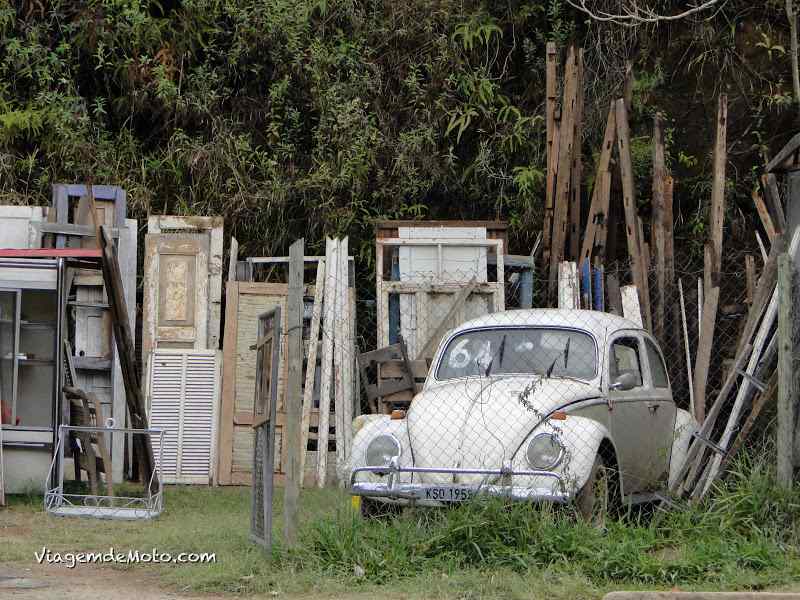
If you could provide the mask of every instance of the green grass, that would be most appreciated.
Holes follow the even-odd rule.
[[[800,493],[777,491],[767,470],[758,465],[745,464],[707,504],[653,515],[634,513],[612,522],[602,532],[579,521],[567,510],[483,500],[456,509],[408,511],[398,519],[365,523],[349,508],[349,498],[339,490],[305,490],[301,497],[301,543],[293,551],[281,548],[280,492],[276,501],[275,537],[279,541],[271,561],[248,537],[250,506],[247,488],[167,488],[165,513],[155,522],[134,523],[52,518],[42,512],[40,496],[16,497],[0,515],[0,563],[32,562],[34,551],[45,545],[55,551],[150,549],[168,552],[217,552],[216,565],[139,565],[126,568],[156,569],[163,583],[178,589],[240,593],[280,593],[323,597],[342,593],[398,597],[485,598],[598,598],[606,591],[625,588],[740,589],[796,589],[800,568],[798,545],[800,526]]]

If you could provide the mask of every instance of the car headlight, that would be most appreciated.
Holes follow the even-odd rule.
[[[561,462],[564,452],[564,448],[554,435],[547,433],[539,433],[529,442],[526,453],[527,462],[532,469],[537,470],[550,470],[554,468]]]
[[[374,467],[379,467],[388,466],[393,459],[400,456],[401,452],[401,447],[399,442],[395,436],[386,434],[375,437],[369,444],[366,451],[365,461],[367,466]]]

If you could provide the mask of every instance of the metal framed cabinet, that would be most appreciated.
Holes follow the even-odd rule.
[[[60,365],[62,360],[63,294],[64,263],[62,259],[46,260],[0,259],[0,413],[3,425],[3,455],[6,493],[17,493],[41,489],[47,477],[58,427],[64,420],[60,390]]]

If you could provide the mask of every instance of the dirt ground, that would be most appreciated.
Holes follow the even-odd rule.
[[[155,576],[149,575],[141,569],[133,571],[113,570],[109,568],[90,565],[81,565],[73,569],[69,569],[61,565],[42,565],[34,564],[8,567],[0,566],[0,597],[16,600],[119,600],[133,598],[140,600],[178,599],[185,600],[209,600],[225,597],[220,595],[192,595],[166,590],[160,587]]]

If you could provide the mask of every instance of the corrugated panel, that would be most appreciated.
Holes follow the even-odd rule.
[[[216,416],[219,397],[219,375],[218,354],[213,351],[181,351],[155,350],[150,362],[149,393],[151,426],[165,429],[161,468],[162,477],[165,483],[209,483],[212,478],[215,456]]]

